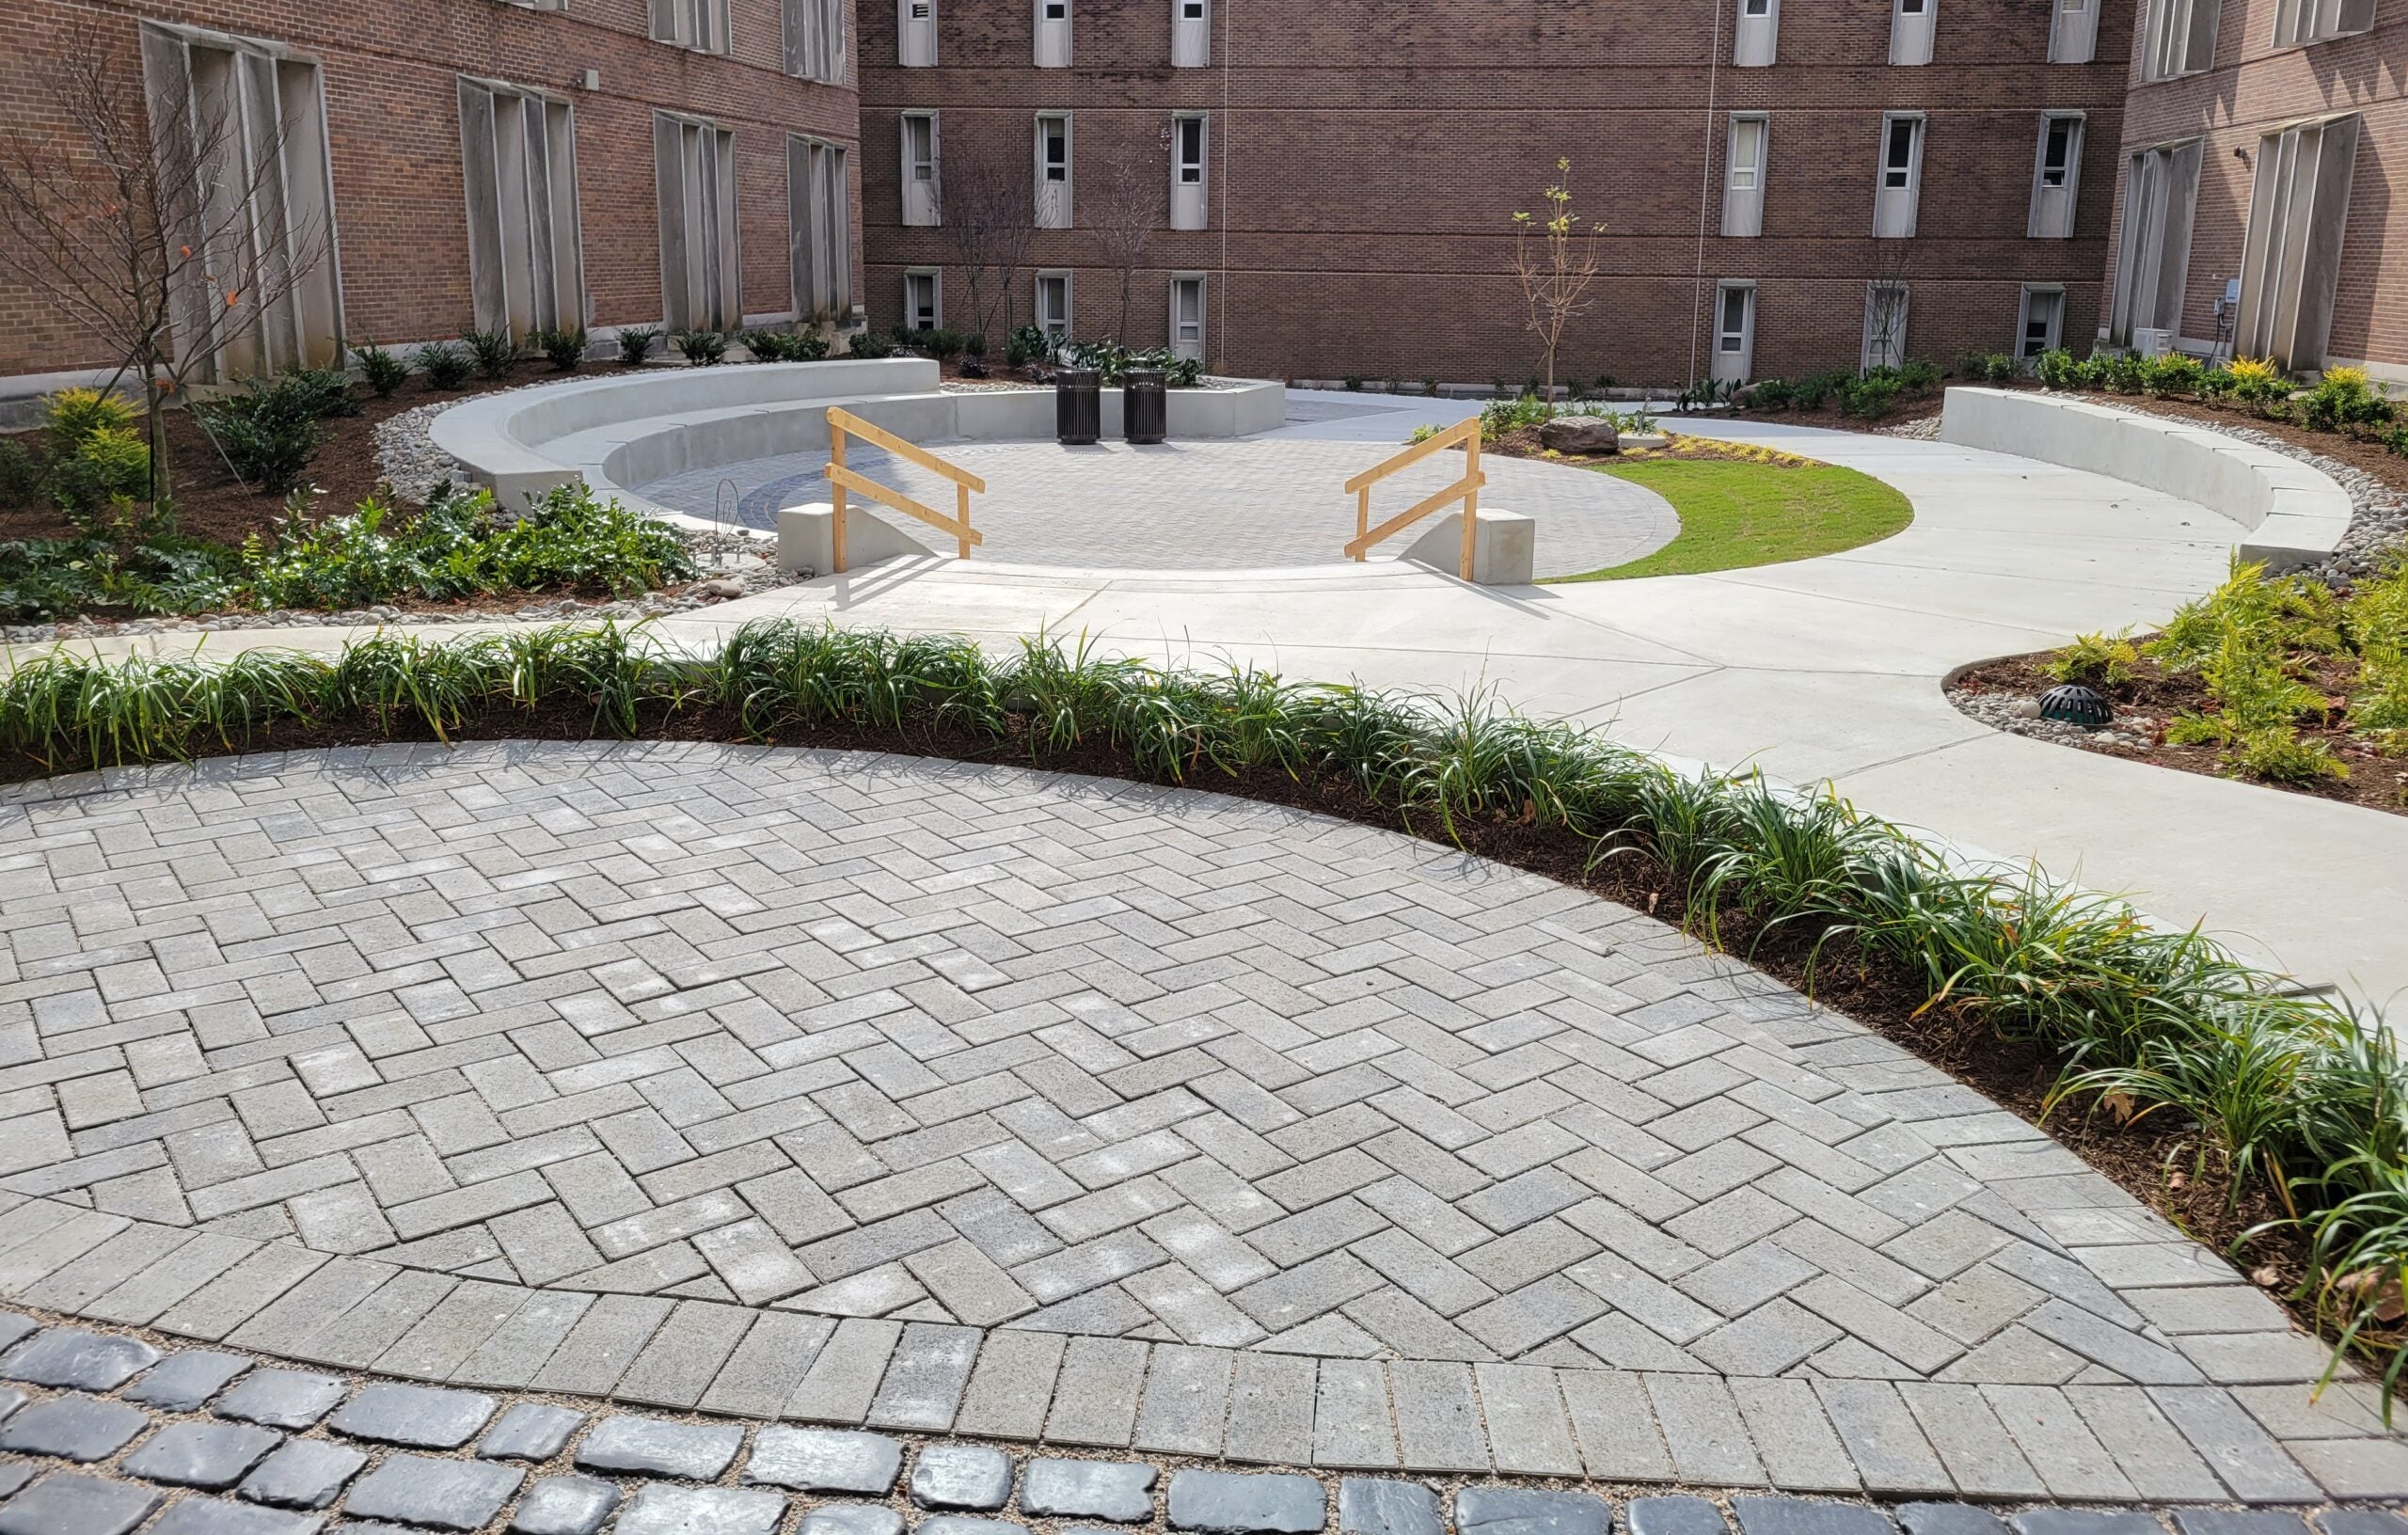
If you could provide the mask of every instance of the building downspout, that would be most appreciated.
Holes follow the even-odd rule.
[[[1708,99],[1706,103],[1701,158],[1701,195],[1693,277],[1691,338],[1687,384],[1694,385],[1698,379],[1698,349],[1702,320],[1703,249],[1707,229],[1708,209],[1712,181],[1714,135],[1719,80],[1720,21],[1726,0],[1708,0],[1711,9]]]
[[[1215,372],[1227,373],[1226,325],[1213,317],[1226,312],[1229,302],[1228,237],[1230,141],[1232,129],[1231,58],[1232,15],[1235,0],[1219,0],[1223,26],[1223,104],[1216,137],[1220,147],[1220,255],[1218,275],[1223,280],[1207,298],[1207,324],[1214,340]]]

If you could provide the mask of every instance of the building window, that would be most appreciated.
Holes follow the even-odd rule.
[[[2061,345],[2065,295],[2062,289],[2054,286],[2027,284],[2021,288],[2021,300],[2015,356],[2027,361]]]
[[[1898,66],[1922,66],[1932,62],[1936,24],[1936,0],[1893,0],[1893,26],[1889,57],[1891,64]]]
[[[1718,288],[1716,337],[1710,373],[1715,380],[1735,384],[1747,382],[1751,375],[1755,288],[1753,282],[1724,282]]]
[[[2375,0],[2277,0],[2274,42],[2277,47],[2304,46],[2371,30],[2375,17]]]
[[[2098,8],[2093,0],[2055,0],[2050,40],[2049,61],[2060,64],[2085,64],[2091,62],[2095,54]]]
[[[842,326],[852,309],[849,167],[847,149],[819,140],[790,135],[788,141],[790,268],[794,306],[800,320]]]
[[[1034,317],[1037,327],[1059,341],[1068,341],[1072,334],[1072,274],[1068,271],[1039,271],[1036,277]]]
[[[1724,236],[1751,237],[1761,234],[1765,175],[1768,139],[1768,119],[1761,114],[1733,114],[1729,125],[1729,144],[1721,228]]]
[[[1874,234],[1882,238],[1910,238],[1916,231],[1921,164],[1924,150],[1925,118],[1920,114],[1893,113],[1883,119],[1879,175],[1877,189]]]
[[[1867,284],[1861,364],[1863,370],[1901,367],[1906,359],[1909,290],[1904,283],[1874,282]]]
[[[795,76],[832,84],[843,83],[847,50],[845,0],[782,0],[782,19],[785,71]]]
[[[532,329],[582,329],[584,308],[572,110],[570,104],[538,92],[462,77],[458,80],[473,311],[479,330],[504,330],[522,339]]]
[[[651,39],[706,54],[725,54],[731,50],[730,0],[649,0]]]
[[[2129,157],[2109,333],[2111,340],[2152,356],[2171,350],[2180,324],[2203,142],[2195,139],[2147,149]]]
[[[1173,20],[1171,63],[1177,68],[1202,68],[1211,63],[1211,0],[1171,0]]]
[[[2069,239],[2073,233],[2084,120],[2078,113],[2046,113],[2041,119],[2027,232],[2030,238]]]
[[[1034,65],[1045,68],[1068,68],[1071,62],[1071,24],[1069,0],[1035,0]]]
[[[903,325],[908,329],[929,330],[940,328],[942,322],[942,292],[941,272],[934,269],[910,269],[903,274]]]
[[[942,183],[937,114],[914,112],[901,115],[901,201],[902,224],[913,227],[935,227],[941,223]]]
[[[1766,67],[1776,63],[1780,0],[1738,0],[1738,9],[1734,37],[1733,64],[1741,67]]]
[[[1172,119],[1173,141],[1171,202],[1171,227],[1175,229],[1201,229],[1207,228],[1207,119],[1202,114],[1181,114]]]
[[[1036,119],[1035,209],[1034,224],[1040,229],[1068,229],[1072,227],[1071,120],[1068,114],[1039,114]]]
[[[2290,370],[2312,370],[2323,367],[2344,238],[2346,216],[2362,119],[2353,114],[2288,126],[2262,136],[2257,152],[2235,327],[2236,355],[2270,356]]]
[[[277,44],[145,24],[140,36],[162,193],[178,211],[186,240],[199,254],[178,270],[171,314],[180,355],[194,383],[272,374],[295,366],[341,366],[344,358],[330,170],[320,67]]]
[[[671,330],[733,330],[741,319],[736,180],[733,132],[709,122],[657,112],[654,118],[665,325]]]
[[[898,64],[903,67],[933,67],[937,61],[937,0],[898,0]]]
[[[1200,274],[1174,274],[1170,285],[1169,338],[1174,356],[1180,358],[1201,361],[1205,354],[1206,318],[1205,277]]]
[[[2142,73],[2145,81],[2158,81],[2204,71],[2213,66],[2221,0],[2147,0],[2148,10],[2146,25]]]

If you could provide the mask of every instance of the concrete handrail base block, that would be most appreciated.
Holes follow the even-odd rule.
[[[777,514],[777,561],[779,569],[789,574],[807,570],[819,577],[833,573],[834,506],[828,502],[811,502],[780,509]],[[847,565],[855,569],[886,560],[934,556],[934,548],[857,504],[848,504],[847,515]]]
[[[1535,519],[1527,514],[1500,509],[1482,508],[1478,512],[1474,536],[1473,583],[1482,585],[1529,585],[1534,579]],[[1433,567],[1451,576],[1460,574],[1463,513],[1455,512],[1436,519],[1404,552],[1401,559]]]
[[[2247,535],[2238,542],[2242,556],[2280,572],[2314,562],[2337,549],[2353,514],[2348,494],[2329,476],[2299,460],[2194,424],[2051,394],[1954,386],[1946,390],[1940,438],[1946,442],[2029,458],[2116,478],[2205,506],[2234,522]]]

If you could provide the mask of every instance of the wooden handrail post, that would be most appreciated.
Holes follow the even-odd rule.
[[[1465,478],[1472,487],[1466,491],[1464,501],[1460,576],[1465,582],[1474,580],[1478,499],[1478,486],[1481,481],[1480,467],[1480,437],[1476,432],[1466,443],[1467,463]]]
[[[1370,528],[1370,488],[1367,483],[1358,492],[1356,547],[1352,557],[1359,563],[1367,559],[1368,550],[1360,546]]]
[[[967,485],[957,483],[958,558],[966,560],[970,557],[971,546],[969,541],[970,522],[970,491]]]
[[[847,570],[846,545],[848,492],[840,482],[832,484],[832,574],[842,574]],[[831,463],[841,469],[846,464],[846,435],[844,426],[831,419]]]

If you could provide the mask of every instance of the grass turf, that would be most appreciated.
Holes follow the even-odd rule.
[[[1665,460],[1602,467],[1599,470],[1657,493],[1670,502],[1680,518],[1680,531],[1671,543],[1640,560],[1595,572],[1549,579],[1576,581],[1710,572],[1795,561],[1837,552],[1888,538],[1906,528],[1913,516],[1908,498],[1890,486],[1858,471],[1828,464],[1798,467],[1715,460]]]

